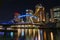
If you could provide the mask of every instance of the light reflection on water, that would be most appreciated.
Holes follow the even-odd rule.
[[[0,32],[0,35],[4,35],[4,32]]]
[[[18,38],[20,39],[24,40],[23,39],[27,40],[31,39],[29,40],[44,40],[43,37],[43,30],[41,30],[37,29],[37,30],[35,28],[36,31],[35,32],[35,37],[34,34],[33,34],[33,35],[28,35],[30,34],[26,35],[25,34],[25,29],[22,29],[21,34],[22,35]],[[9,33],[11,37],[10,39],[13,38],[14,34],[14,32],[7,32],[7,35]],[[4,32],[0,32],[0,36],[3,35],[4,37]],[[53,35],[52,37],[53,34],[51,32],[51,36],[52,40],[53,40]],[[31,30],[30,32],[32,32],[33,31],[33,33],[34,33],[34,30]],[[39,32],[36,33],[36,32],[37,31]],[[28,28],[27,30],[29,30]],[[27,33],[28,33],[28,32],[27,31]],[[3,37],[2,36],[2,38],[3,38]],[[6,38],[7,38],[7,37],[6,36]]]
[[[11,37],[13,37],[13,32],[10,33]]]

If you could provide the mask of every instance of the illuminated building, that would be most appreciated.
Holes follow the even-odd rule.
[[[60,25],[59,21],[60,23],[60,6],[58,6],[50,9],[51,15],[51,20],[57,22],[58,22],[57,25],[58,28]]]
[[[35,21],[34,19],[34,22],[38,22],[38,23],[42,21],[45,21],[45,8],[40,4],[39,4],[35,6],[35,14],[34,15],[38,17],[38,20]]]
[[[30,14],[28,15],[32,15],[31,16],[26,16],[26,22],[33,22],[32,18],[33,12],[33,10],[27,9],[26,12],[27,15]]]
[[[56,6],[58,7],[51,8],[50,10],[51,14],[51,18],[54,19],[60,20],[60,7]]]

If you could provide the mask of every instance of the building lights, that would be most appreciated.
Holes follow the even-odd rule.
[[[37,22],[44,21],[45,21],[45,8],[40,4],[39,4],[35,6],[35,14],[34,15],[38,17],[38,18]]]

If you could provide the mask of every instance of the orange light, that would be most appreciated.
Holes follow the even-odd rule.
[[[50,33],[51,37],[51,40],[53,40],[53,32]]]
[[[38,40],[42,40],[40,38],[40,30],[38,28]]]
[[[44,40],[46,40],[46,31],[44,31]]]

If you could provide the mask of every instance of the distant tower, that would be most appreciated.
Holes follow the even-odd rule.
[[[59,20],[60,22],[60,13],[59,9],[60,11],[60,6],[56,6],[56,7],[50,9],[51,19],[51,20],[53,23],[55,19]]]
[[[27,9],[26,12],[26,14],[30,16],[27,16],[26,17],[26,22],[32,22],[33,21],[31,16],[33,15],[33,10]]]
[[[45,9],[41,4],[37,4],[35,7],[35,14],[34,15],[38,17],[39,17],[38,22],[43,21],[45,21],[45,12],[44,14],[45,10],[43,9]]]

